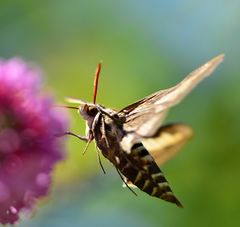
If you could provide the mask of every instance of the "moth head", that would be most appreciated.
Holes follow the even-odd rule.
[[[85,104],[79,106],[79,111],[80,115],[84,118],[82,119],[89,121],[87,120],[94,119],[96,115],[98,112],[98,111],[95,105],[85,103]]]

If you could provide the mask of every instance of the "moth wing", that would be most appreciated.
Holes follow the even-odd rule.
[[[154,137],[150,138],[143,139],[142,142],[145,148],[147,149],[158,165],[162,165],[163,164],[176,154],[185,143],[192,137],[193,133],[192,129],[188,126],[184,124],[167,124],[169,125],[162,126],[157,132]]]
[[[192,72],[187,76],[179,83],[173,87],[168,89],[159,91],[144,98],[130,105],[119,111],[119,116],[125,119],[123,127],[127,131],[134,131],[143,137],[149,137],[153,136],[159,128],[163,120],[166,113],[167,109],[179,103],[198,83],[206,77],[210,75],[223,60],[225,55],[219,55],[209,61]]]

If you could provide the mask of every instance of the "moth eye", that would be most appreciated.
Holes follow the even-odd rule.
[[[88,107],[87,112],[90,116],[95,116],[98,112],[98,110],[94,107]]]
[[[88,106],[85,104],[80,107],[80,112],[87,112],[88,110]]]

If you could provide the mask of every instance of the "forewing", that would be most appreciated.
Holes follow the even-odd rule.
[[[127,131],[134,131],[140,135],[144,137],[150,137],[154,135],[159,128],[164,118],[167,109],[175,105],[181,101],[199,82],[212,73],[219,64],[223,61],[224,55],[219,55],[192,72],[188,76],[175,86],[168,89],[159,91],[136,102],[130,105],[123,109],[118,113],[120,117],[124,117],[125,120],[124,125],[124,129]]]
[[[169,125],[162,126],[152,138],[143,139],[142,142],[145,148],[147,149],[158,165],[162,165],[178,152],[183,145],[191,138],[193,133],[191,128],[189,126],[182,124],[167,124]]]

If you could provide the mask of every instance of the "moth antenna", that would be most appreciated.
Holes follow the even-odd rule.
[[[94,78],[93,93],[93,101],[94,105],[96,103],[96,99],[98,86],[98,81],[101,69],[101,64],[103,63],[99,62],[101,63],[98,63],[95,73]]]
[[[78,110],[80,108],[77,107],[65,105],[54,105],[55,107],[66,108],[70,109],[74,109]]]
[[[83,101],[75,98],[69,97],[65,97],[65,100],[70,103],[75,104],[84,105],[86,102]]]

